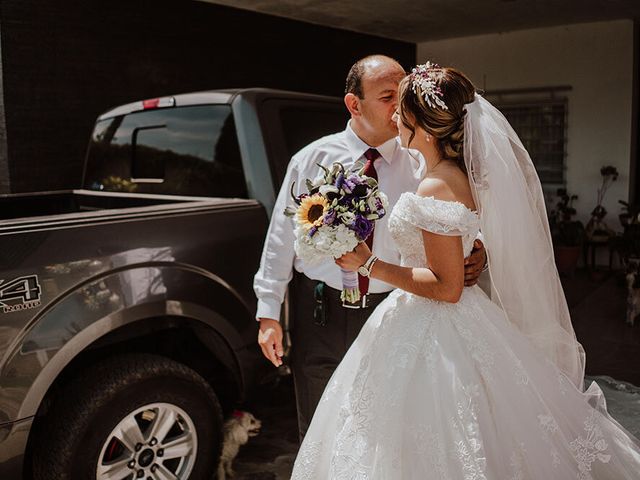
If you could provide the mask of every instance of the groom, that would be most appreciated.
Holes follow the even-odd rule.
[[[318,163],[328,167],[335,162],[340,162],[348,169],[357,162],[365,164],[365,174],[378,179],[380,189],[389,199],[388,214],[402,192],[415,192],[420,181],[421,165],[397,141],[397,127],[391,118],[397,107],[397,84],[407,74],[397,61],[385,56],[373,55],[360,60],[351,67],[347,77],[344,101],[351,117],[344,131],[318,139],[294,155],[290,162],[276,202],[264,246],[260,268],[254,278],[254,289],[258,299],[257,317],[260,323],[258,341],[264,355],[276,366],[282,365],[283,349],[282,345],[283,331],[278,319],[287,286],[292,279],[291,363],[297,404],[299,434],[301,442],[328,380],[373,310],[392,289],[390,285],[360,276],[359,283],[363,299],[357,306],[343,306],[339,296],[342,286],[340,269],[331,261],[315,266],[306,265],[295,256],[293,222],[283,213],[289,202],[291,184],[305,185],[305,179],[318,177]],[[399,264],[399,254],[389,233],[388,215],[375,223],[372,252],[383,261]],[[476,284],[485,262],[485,251],[478,239],[474,251],[465,263],[465,285]]]

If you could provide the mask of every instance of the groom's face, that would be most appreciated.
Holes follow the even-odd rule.
[[[360,99],[360,108],[362,119],[370,130],[382,137],[388,139],[398,135],[396,124],[392,118],[397,106],[397,91],[400,80],[406,75],[400,64],[388,63],[370,67],[362,79],[362,85],[364,98]]]

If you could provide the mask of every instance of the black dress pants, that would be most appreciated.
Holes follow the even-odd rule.
[[[290,324],[290,333],[292,342],[290,358],[295,390],[300,443],[302,442],[323,392],[332,374],[355,339],[368,318],[378,304],[385,298],[386,294],[369,295],[367,308],[354,309],[343,307],[339,299],[340,292],[325,285],[323,299],[326,323],[322,327],[314,322],[314,309],[317,305],[314,295],[314,291],[319,282],[311,279],[295,271],[292,285],[292,318]]]

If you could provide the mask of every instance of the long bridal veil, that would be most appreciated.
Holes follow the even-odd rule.
[[[541,184],[531,159],[517,135],[501,112],[477,93],[474,101],[466,105],[464,148],[464,157],[474,198],[480,215],[481,229],[486,246],[492,289],[492,299],[503,308],[510,322],[514,324],[583,392],[584,386],[585,353],[573,330],[566,301],[554,260],[553,248]]]

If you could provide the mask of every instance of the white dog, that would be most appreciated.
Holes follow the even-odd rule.
[[[633,326],[637,315],[640,314],[640,264],[634,262],[630,262],[627,267],[626,281],[627,283],[627,314],[626,323]]]
[[[218,480],[225,480],[226,476],[233,477],[234,473],[232,468],[232,464],[239,451],[240,446],[246,444],[251,437],[258,435],[261,427],[261,421],[255,418],[251,413],[237,410],[235,410],[231,418],[226,421],[224,425],[224,436],[223,447],[218,470]]]

